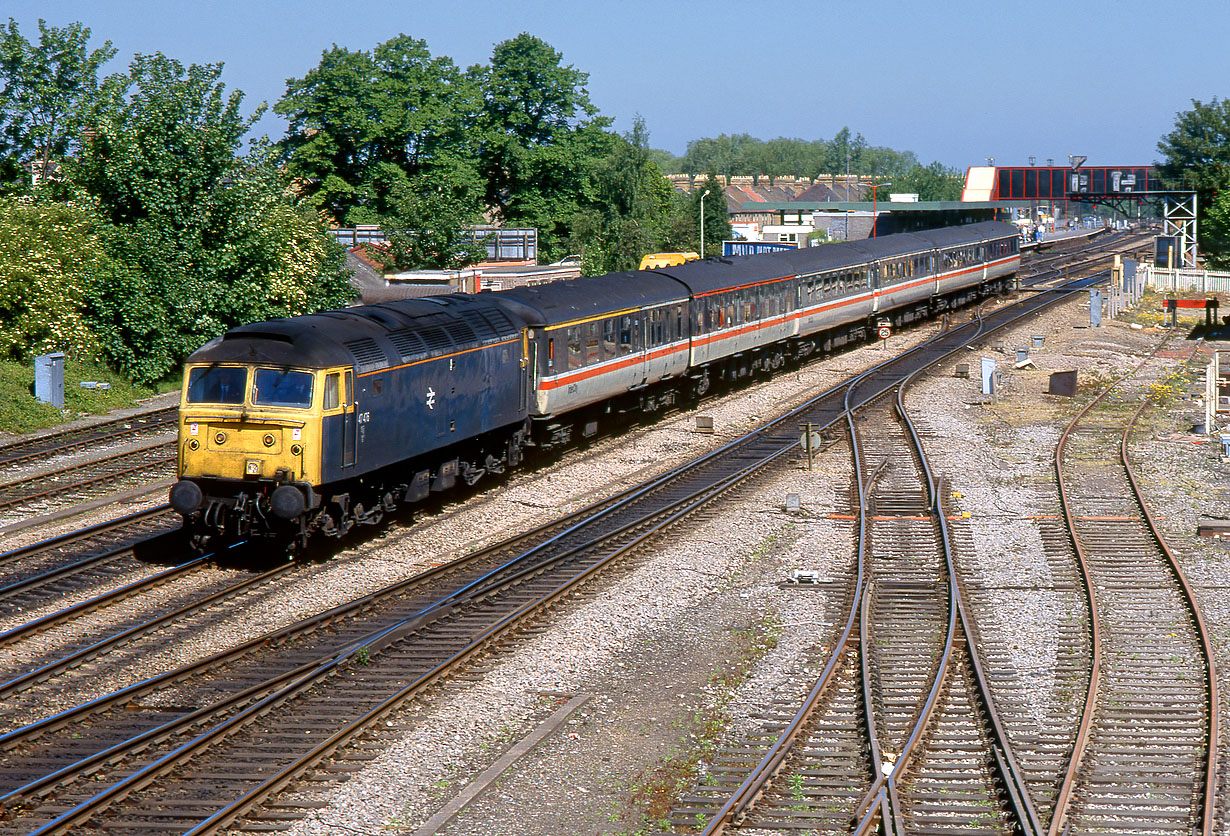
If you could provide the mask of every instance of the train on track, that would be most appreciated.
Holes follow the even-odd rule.
[[[531,450],[553,449],[593,434],[615,415],[647,415],[701,397],[715,385],[765,373],[873,334],[877,328],[928,318],[1009,289],[1020,264],[1018,231],[1008,223],[988,222],[768,254],[713,258],[656,269],[618,273],[500,291],[395,301],[237,327],[199,349],[186,360],[179,419],[178,479],[169,496],[199,548],[220,541],[266,536],[304,545],[314,536],[340,537],[357,524],[375,524],[398,507],[518,465]]]

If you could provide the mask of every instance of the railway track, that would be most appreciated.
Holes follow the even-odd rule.
[[[848,606],[845,625],[824,668],[793,715],[772,716],[754,735],[719,752],[697,789],[672,812],[672,823],[679,828],[707,822],[699,832],[708,836],[736,828],[842,833],[880,828],[893,834],[936,832],[958,825],[985,833],[1038,833],[1037,820],[986,683],[952,569],[947,530],[922,446],[901,401],[902,383],[894,410],[878,393],[864,399],[855,381],[848,392],[848,425],[856,464],[859,537],[843,596]]]
[[[60,605],[101,589],[121,585],[137,575],[150,572],[150,564],[165,558],[158,545],[160,540],[179,531],[180,518],[164,505],[118,518],[0,554],[0,619],[10,619],[53,603]]]
[[[58,456],[62,456],[97,447],[101,444],[119,444],[151,434],[175,429],[179,407],[172,406],[145,413],[96,423],[83,427],[75,427],[32,437],[19,439],[0,446],[0,466],[10,471]]]
[[[1217,790],[1218,686],[1210,639],[1189,586],[1141,496],[1129,453],[1131,430],[1148,401],[1135,381],[1157,379],[1157,367],[1153,355],[1087,405],[1066,429],[1056,451],[1056,468],[1065,517],[1073,538],[1090,616],[1089,637],[1091,664],[1081,720],[1059,791],[1049,834],[1112,831],[1142,833],[1213,833]]]
[[[236,694],[233,688],[224,694],[221,690],[215,695],[214,704],[220,707],[221,714],[213,714],[208,717],[193,711],[191,719],[184,720],[190,715],[181,713],[175,720],[182,721],[180,729],[194,729],[209,728],[219,735],[230,732],[221,728],[224,722],[229,723],[235,720],[240,728],[236,733],[249,729],[246,733],[263,734],[259,729],[255,732],[250,731],[254,724],[275,705],[297,704],[306,699],[306,695],[313,694],[316,686],[312,684],[326,681],[332,683],[348,676],[353,679],[356,668],[373,669],[360,671],[359,674],[371,674],[360,678],[371,688],[361,688],[362,694],[356,695],[351,693],[352,697],[368,697],[367,691],[375,690],[375,684],[385,675],[376,673],[374,667],[378,657],[392,659],[401,653],[400,662],[418,655],[418,650],[410,651],[408,644],[398,644],[403,638],[413,636],[414,641],[410,643],[420,648],[434,640],[424,641],[422,636],[414,632],[424,625],[418,623],[412,628],[403,619],[394,626],[374,626],[369,623],[361,625],[356,621],[354,634],[349,637],[349,645],[345,642],[335,643],[332,650],[322,653],[319,648],[312,652],[317,653],[313,658],[309,652],[310,661],[303,662],[301,658],[299,666],[290,668],[289,672],[275,676],[263,668],[258,675],[256,671],[265,667],[266,659],[258,663],[251,663],[246,672],[247,679],[232,677],[233,680],[250,686],[246,691]],[[218,811],[218,818],[210,826],[233,818],[245,809],[250,808],[291,778],[285,776],[273,778],[257,786],[249,786],[239,807]],[[104,762],[119,762],[127,765],[117,770],[117,774],[134,768],[130,756],[120,752],[120,747],[128,746],[128,742],[133,736],[127,732],[113,734],[109,737],[99,736],[96,742],[100,743],[92,757],[98,757],[100,753],[107,753]],[[173,706],[161,714],[161,719],[165,719],[175,713],[173,699],[171,690],[157,692],[149,691],[139,695],[135,690],[118,697],[112,705],[113,714],[117,705],[138,706],[136,713],[143,713],[146,702]],[[455,614],[464,608],[462,602],[468,607],[471,599],[438,599],[417,611],[420,618],[438,617],[446,621],[453,619]],[[125,820],[126,815],[134,809],[141,810],[140,806],[134,808],[130,802],[139,797],[133,793],[149,792],[134,785],[117,788],[108,798],[109,803],[118,803],[125,798],[119,809],[121,818],[112,827],[122,829],[122,825],[118,822]],[[144,743],[150,746],[150,741],[156,739],[162,740],[168,746],[167,741],[178,743],[182,742],[185,732],[168,730],[165,723],[150,726],[147,720],[147,730],[139,734],[145,734]],[[145,782],[152,773],[144,770],[157,771],[158,768],[167,766],[167,757],[172,759],[190,757],[200,757],[196,755],[175,754],[177,750],[168,750],[164,748],[163,752],[154,760],[147,759],[148,766],[138,769],[133,773],[143,776],[137,779],[138,784]],[[292,766],[292,771],[305,769],[311,762],[324,757],[334,747],[343,743],[348,736],[359,733],[358,726],[341,738],[333,739],[336,735],[330,736],[330,742],[324,750],[308,752],[306,756],[307,760]],[[40,793],[51,792],[57,799],[50,808],[54,810],[66,803],[58,794],[65,791],[46,789],[54,784],[43,784],[41,789],[31,790],[26,794],[9,795],[5,797],[6,808],[10,801],[17,803],[28,803],[22,799],[36,798]],[[269,731],[263,732],[265,741],[271,739],[270,735],[288,734],[293,738],[298,736],[298,731],[286,731],[286,729],[303,728],[304,722],[288,717],[282,732]],[[27,754],[38,756],[39,744],[30,743],[37,737],[29,737],[23,742],[18,742],[16,738],[8,738],[5,745],[12,744],[16,751],[24,746]],[[157,806],[159,810],[167,806],[165,799],[173,797],[177,792],[192,792],[193,790],[182,790],[168,789],[163,801],[150,801],[147,809],[151,811]],[[256,747],[251,750],[254,764],[258,761],[267,766],[261,759],[261,750],[258,737],[258,743],[243,744],[242,738],[235,738],[237,748],[247,745]],[[36,731],[35,735],[55,734],[56,730],[65,728],[61,720],[56,720],[49,725],[45,725]],[[166,688],[180,687],[190,675],[182,672],[176,672],[180,678],[171,677],[161,685]],[[38,819],[41,814],[45,814],[49,808],[40,808],[35,805],[26,808],[27,823]],[[490,587],[476,593],[477,599],[485,600],[490,597],[496,597],[495,587]],[[793,431],[773,440],[776,443],[794,444]],[[321,624],[332,625],[337,623],[334,617],[330,616],[313,628],[317,634],[323,631]],[[512,622],[497,621],[498,630],[509,630],[516,629],[516,625]],[[79,822],[94,815],[95,810],[77,814],[72,821]],[[421,688],[443,673],[432,674],[429,670],[424,676]],[[200,820],[201,812],[198,806],[194,813],[183,816],[179,821],[188,822],[195,816]],[[320,726],[312,726],[311,722],[321,722],[321,714],[314,715],[315,721],[310,720],[306,723],[308,732]],[[268,642],[298,641],[287,636],[268,638]],[[472,655],[484,646],[480,644],[467,650],[461,651],[461,655]],[[97,765],[83,769],[82,774],[94,775],[94,780],[98,780],[98,771],[90,772],[91,768],[97,769]],[[389,705],[395,705],[397,700],[408,698],[409,694],[401,693],[392,695],[393,702]],[[328,718],[327,722],[335,723],[334,712],[326,710],[322,714]],[[183,700],[183,704],[201,705],[209,702]],[[370,709],[376,712],[393,710],[389,707],[377,707]],[[310,677],[304,666],[314,666]],[[56,828],[75,826],[62,822]],[[522,587],[527,583],[523,578],[518,580]],[[549,604],[536,604],[535,607],[549,606]],[[395,634],[399,637],[395,640],[389,637]],[[435,654],[432,658],[439,660],[439,654]],[[7,770],[7,766],[2,766],[0,771]],[[359,662],[360,658],[366,658],[366,662]],[[176,826],[168,825],[173,832]],[[797,414],[793,420],[801,420]],[[360,654],[359,650],[365,650],[366,654]],[[137,701],[125,703],[125,699]],[[359,635],[360,639],[355,639],[353,635]],[[135,713],[130,710],[123,713]],[[297,728],[294,723],[301,723]],[[159,818],[150,821],[161,821]],[[231,718],[223,721],[223,717]],[[495,635],[488,638],[496,639]],[[471,628],[471,638],[474,632]],[[261,706],[261,700],[266,703]],[[246,722],[237,722],[241,719]],[[324,678],[312,678],[318,676]]]
[[[158,442],[153,445],[106,456],[83,464],[74,464],[0,484],[0,520],[14,521],[31,515],[40,514],[68,505],[79,504],[98,497],[101,490],[114,490],[118,487],[139,485],[160,478],[168,478],[174,475],[175,442]]]

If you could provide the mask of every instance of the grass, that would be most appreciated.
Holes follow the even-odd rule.
[[[177,387],[178,381],[169,381],[155,389],[137,385],[102,364],[66,358],[64,372],[65,405],[63,411],[34,399],[34,364],[0,360],[0,432],[25,432],[50,427],[88,415],[105,413],[115,409],[133,406],[137,400]],[[109,382],[111,389],[85,389],[80,386],[81,381]]]

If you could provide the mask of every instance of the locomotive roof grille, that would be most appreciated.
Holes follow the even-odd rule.
[[[426,354],[427,350],[426,344],[416,332],[407,329],[390,333],[388,337],[390,341],[398,351],[403,362],[407,361],[418,355]]]
[[[355,340],[347,341],[343,343],[353,356],[355,360],[356,370],[361,373],[387,367],[388,363],[384,352],[372,338],[361,338]]]
[[[468,323],[462,320],[455,319],[449,321],[444,324],[444,329],[458,346],[464,344],[476,342],[477,336],[473,327]]]
[[[438,352],[445,351],[452,348],[452,342],[444,329],[435,325],[416,328],[418,334],[426,344],[429,352]]]

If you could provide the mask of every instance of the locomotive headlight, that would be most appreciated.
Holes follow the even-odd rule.
[[[266,433],[263,438],[263,443],[265,447],[273,447],[276,442],[275,436],[271,433]]]
[[[188,443],[188,448],[193,451],[198,450],[200,445],[198,439],[191,439]]]
[[[261,472],[261,464],[260,460],[246,460],[245,473],[252,476],[259,476]]]
[[[303,450],[302,446],[298,444],[294,444],[290,448],[292,455],[298,456],[302,454]]]
[[[218,431],[215,436],[214,440],[217,445],[221,445],[225,443],[227,436],[225,432]]]

